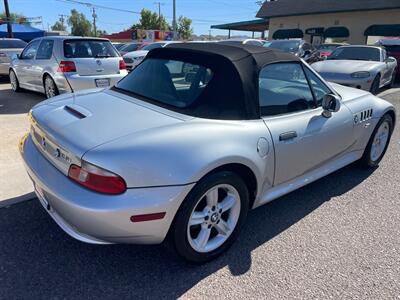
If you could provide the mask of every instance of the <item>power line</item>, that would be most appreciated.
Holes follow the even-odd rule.
[[[55,1],[70,3],[74,3],[84,5],[91,8],[95,7],[96,8],[106,9],[116,11],[129,13],[138,14],[140,15],[140,12],[129,10],[116,8],[100,5],[95,4],[88,2],[79,1],[73,0],[57,0]]]

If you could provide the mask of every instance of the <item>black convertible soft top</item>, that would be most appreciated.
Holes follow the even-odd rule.
[[[248,45],[227,45],[216,43],[176,43],[164,48],[155,49],[150,51],[146,58],[157,58],[164,59],[179,60],[208,67],[214,72],[214,76],[197,100],[191,106],[184,108],[175,108],[174,110],[186,114],[204,118],[235,120],[252,119],[256,119],[260,117],[258,93],[259,72],[265,65],[280,62],[298,62],[301,60],[293,55],[274,49],[264,47]]]

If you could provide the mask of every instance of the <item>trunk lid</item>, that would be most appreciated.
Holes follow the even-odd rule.
[[[129,97],[125,95],[119,96],[119,93],[107,90],[103,91],[93,90],[84,92],[58,97],[53,100],[37,105],[32,112],[33,119],[35,120],[34,125],[40,128],[39,133],[42,132],[53,143],[59,146],[73,156],[80,158],[89,150],[95,147],[126,135],[142,131],[143,132],[157,127],[173,125],[183,121],[177,117],[155,109],[151,109],[145,105],[140,105],[140,101],[134,102],[123,97]],[[38,145],[42,136],[38,136]]]
[[[120,70],[119,65],[120,57],[110,57],[108,58],[74,58],[73,60],[75,64],[76,68],[78,74],[82,76],[101,75],[107,75],[118,74]]]

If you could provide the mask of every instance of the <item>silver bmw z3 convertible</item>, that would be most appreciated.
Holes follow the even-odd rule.
[[[157,244],[166,241],[186,260],[199,263],[213,259],[226,250],[236,239],[250,209],[258,207],[356,161],[368,167],[376,167],[386,152],[395,123],[395,111],[392,105],[368,92],[328,83],[299,58],[276,50],[248,45],[232,46],[213,43],[186,43],[150,51],[146,58],[127,76],[110,89],[82,91],[74,94],[58,96],[39,104],[30,111],[31,131],[20,141],[20,150],[40,201],[49,214],[64,231],[78,240],[94,244],[123,243]]]

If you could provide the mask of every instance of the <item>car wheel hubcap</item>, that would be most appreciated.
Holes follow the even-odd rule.
[[[13,71],[12,73],[11,71],[10,76],[10,80],[11,86],[13,90],[16,90],[17,83],[16,82],[16,77]]]
[[[237,224],[239,218],[241,206],[240,197],[238,192],[233,186],[226,184],[222,184],[213,187],[206,192],[199,200],[196,205],[191,214],[187,228],[187,234],[190,245],[195,251],[204,253],[212,251],[218,248],[227,240],[234,230]]]
[[[389,139],[390,126],[388,122],[384,121],[380,126],[374,137],[372,145],[371,150],[370,156],[372,161],[376,161],[380,158],[384,151],[387,143]]]
[[[54,85],[52,81],[48,79],[46,79],[46,96],[49,98],[53,97],[54,95],[55,97],[55,89]]]

